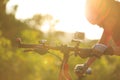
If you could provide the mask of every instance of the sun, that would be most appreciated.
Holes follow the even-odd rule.
[[[18,5],[18,9],[16,13],[16,18],[19,19],[24,19],[32,17],[35,14],[39,14],[37,13],[44,14],[49,14],[53,16],[55,20],[56,19],[59,20],[59,23],[55,25],[55,30],[58,30],[66,32],[74,32],[78,31],[83,32],[85,33],[87,38],[93,39],[97,39],[100,38],[103,30],[102,29],[98,27],[94,27],[94,25],[92,25],[86,20],[85,13],[85,4],[86,0],[33,0],[35,1],[29,0],[10,0],[7,6],[9,9],[12,5],[16,4]],[[50,26],[48,24],[44,24],[46,25],[43,25],[42,30],[44,31],[48,31],[48,30]]]

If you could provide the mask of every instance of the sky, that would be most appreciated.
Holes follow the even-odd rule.
[[[101,35],[102,35],[103,29],[98,27],[97,25],[93,25],[89,23],[86,19],[85,14],[85,1],[87,0],[10,0],[8,4],[7,5],[7,9],[10,10],[11,10],[11,7],[16,4],[18,5],[18,9],[16,13],[16,16],[14,16],[18,19],[24,19],[32,17],[35,14],[49,14],[53,16],[55,20],[56,19],[60,21],[58,24],[57,23],[55,29],[58,30],[68,32],[72,32],[72,33],[80,31],[80,32],[84,32],[87,38],[90,39],[100,39]],[[49,27],[46,26],[48,25],[44,25],[44,30],[47,30]]]

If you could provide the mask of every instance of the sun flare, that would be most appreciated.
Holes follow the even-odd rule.
[[[19,19],[24,19],[32,17],[35,14],[39,14],[37,13],[44,14],[49,14],[53,16],[55,20],[56,19],[60,21],[60,22],[55,25],[55,30],[58,30],[66,32],[77,32],[75,31],[85,32],[87,38],[92,39],[96,39],[100,38],[103,30],[102,29],[98,27],[93,27],[97,25],[92,25],[86,20],[85,15],[85,4],[86,0],[51,0],[53,1],[49,0],[33,0],[35,1],[31,0],[10,0],[7,6],[9,9],[10,7],[11,6],[16,4],[18,5],[18,9],[16,13],[16,18]],[[44,31],[48,31],[48,30],[50,26],[48,24],[44,24],[46,25],[43,25],[42,30]]]

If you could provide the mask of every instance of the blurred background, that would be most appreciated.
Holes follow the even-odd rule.
[[[103,30],[96,25],[91,25],[86,19],[84,15],[85,5],[85,0],[33,0],[0,0],[0,80],[56,80],[58,79],[58,75],[61,62],[58,58],[48,53],[49,54],[43,55],[39,55],[38,53],[32,52],[26,53],[22,51],[24,50],[17,47],[16,38],[21,37],[24,42],[27,43],[32,43],[39,44],[38,41],[42,39],[46,39],[50,44],[55,45],[59,45],[60,43],[64,44],[68,44],[70,43],[74,33],[78,31],[85,33],[85,41],[81,43],[80,47],[91,48],[100,38]],[[114,56],[104,56],[99,59],[91,66],[93,69],[93,74],[89,76],[86,76],[84,80],[120,80],[120,65],[119,63],[120,57]],[[86,60],[79,57],[71,56],[69,62],[71,75],[72,75],[73,80],[77,79],[73,71],[73,69],[75,65],[80,63],[84,63]],[[50,53],[54,53],[62,58],[61,52],[55,50],[51,50]]]

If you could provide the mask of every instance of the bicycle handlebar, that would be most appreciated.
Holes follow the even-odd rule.
[[[95,61],[97,57],[96,56],[96,55],[90,53],[93,53],[93,49],[91,48],[79,48],[79,46],[77,42],[76,46],[73,47],[65,45],[57,46],[56,47],[48,45],[45,44],[46,41],[42,41],[41,44],[28,44],[22,43],[21,39],[19,38],[17,38],[18,47],[21,48],[28,48],[30,49],[24,51],[35,51],[39,53],[39,54],[43,54],[47,53],[47,52],[49,49],[58,50],[62,52],[64,56],[63,57],[62,63],[59,75],[59,80],[65,80],[63,79],[68,80],[72,80],[72,79],[68,71],[69,67],[68,69],[68,61],[70,54],[69,56],[70,51],[73,51],[75,55],[79,55],[81,58],[85,58],[89,57],[89,58],[85,64],[84,65],[80,65],[75,68],[75,70],[74,70],[77,75],[79,79],[87,72],[87,69],[90,73],[90,70],[88,70],[90,65]],[[80,68],[82,69],[79,69]],[[77,70],[78,69],[80,70]]]
[[[56,50],[60,50],[60,51],[64,53],[62,54],[66,53],[69,53],[71,51],[75,52],[75,55],[83,56],[81,55],[86,54],[87,57],[91,57],[92,56],[88,54],[92,52],[92,49],[90,48],[78,48],[78,46],[76,46],[74,47],[65,45],[57,46],[56,47],[47,45],[45,43],[37,44],[28,44],[22,43],[21,39],[19,39],[21,38],[17,39],[19,49],[20,48],[30,48],[30,51],[37,51],[38,49],[41,50],[45,51],[51,49]],[[43,54],[42,51],[41,54]],[[29,51],[29,50],[28,49],[28,51]]]

